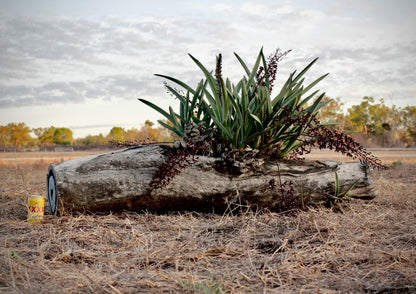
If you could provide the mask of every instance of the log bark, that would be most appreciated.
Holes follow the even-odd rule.
[[[186,168],[171,181],[169,185],[152,191],[149,186],[157,169],[166,159],[166,150],[171,147],[160,145],[146,145],[67,161],[51,165],[47,177],[47,187],[50,213],[55,215],[65,212],[105,212],[125,210],[161,212],[187,210],[205,212],[223,212],[232,203],[249,205],[255,208],[277,211],[285,199],[280,191],[281,183],[292,181],[294,194],[298,199],[299,206],[327,203],[335,193],[335,173],[338,174],[341,192],[346,190],[357,181],[353,189],[349,191],[348,197],[370,199],[375,197],[376,193],[367,173],[367,167],[358,162],[314,161],[259,161],[254,168],[241,167],[236,172],[229,169],[222,159],[200,156],[198,162]],[[286,192],[290,185],[285,185]]]

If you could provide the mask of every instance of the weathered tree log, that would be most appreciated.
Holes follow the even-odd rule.
[[[357,181],[353,189],[349,191],[348,197],[369,199],[375,197],[376,193],[367,175],[367,167],[358,162],[314,161],[268,161],[258,162],[254,168],[241,168],[238,173],[230,172],[222,159],[200,156],[198,162],[186,168],[166,186],[152,191],[149,186],[157,169],[166,159],[165,151],[171,147],[159,145],[146,145],[67,161],[51,165],[47,177],[47,187],[50,213],[55,215],[62,212],[87,211],[93,212],[126,210],[162,212],[186,210],[212,212],[223,212],[231,203],[248,204],[255,208],[266,208],[274,212],[281,206],[282,196],[280,189],[282,183],[292,181],[293,190],[301,205],[326,203],[335,192],[335,173],[338,173],[340,192],[345,191]]]

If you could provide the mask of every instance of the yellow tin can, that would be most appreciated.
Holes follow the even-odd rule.
[[[40,222],[43,220],[45,199],[41,196],[37,195],[33,195],[29,197],[28,204],[28,222]]]

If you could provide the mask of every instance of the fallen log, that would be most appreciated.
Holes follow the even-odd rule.
[[[280,210],[282,201],[288,201],[288,195],[284,195],[290,185],[283,185],[291,182],[298,206],[327,203],[335,193],[335,172],[339,178],[339,187],[341,192],[356,184],[348,193],[348,197],[370,199],[375,197],[376,193],[367,175],[367,167],[359,162],[311,161],[257,161],[254,167],[240,167],[238,172],[231,171],[221,158],[200,156],[198,161],[181,172],[166,186],[152,190],[150,184],[158,168],[166,159],[167,150],[173,147],[161,145],[145,145],[67,161],[51,165],[47,177],[47,190],[50,214],[55,215],[65,212],[105,212],[125,210],[161,212],[187,210],[205,212],[224,212],[232,203],[249,205],[254,208],[264,208],[274,211]]]

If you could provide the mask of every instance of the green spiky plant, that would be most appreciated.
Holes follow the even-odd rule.
[[[159,112],[169,120],[172,125],[159,121],[164,126],[182,137],[184,136],[185,128],[189,123],[204,123],[207,128],[215,130],[218,138],[227,149],[235,153],[248,147],[259,150],[259,154],[271,154],[278,158],[284,158],[292,151],[297,149],[306,142],[299,139],[306,134],[309,126],[309,121],[318,114],[319,110],[329,101],[323,102],[324,93],[318,96],[315,101],[308,106],[311,99],[317,96],[317,90],[307,95],[312,88],[328,75],[326,74],[320,77],[308,85],[304,85],[304,77],[307,72],[317,60],[316,58],[298,73],[294,72],[290,74],[287,80],[277,95],[272,98],[271,94],[276,74],[278,62],[290,51],[282,53],[277,51],[267,59],[261,49],[251,70],[239,55],[235,54],[246,74],[236,83],[222,77],[222,55],[217,56],[215,72],[209,71],[201,62],[191,55],[189,55],[205,76],[194,88],[173,77],[162,75],[157,75],[173,82],[185,90],[185,94],[171,86],[166,85],[169,92],[180,101],[179,113],[174,112],[171,106],[167,112],[148,100],[143,99],[139,100]]]
[[[359,179],[357,180],[348,187],[345,191],[341,192],[341,186],[338,174],[339,173],[335,172],[335,185],[334,183],[335,189],[334,194],[328,194],[328,203],[331,208],[335,211],[341,212],[343,213],[345,208],[349,207],[345,204],[348,202],[353,199],[352,198],[347,196],[348,193],[356,186],[359,181]]]

